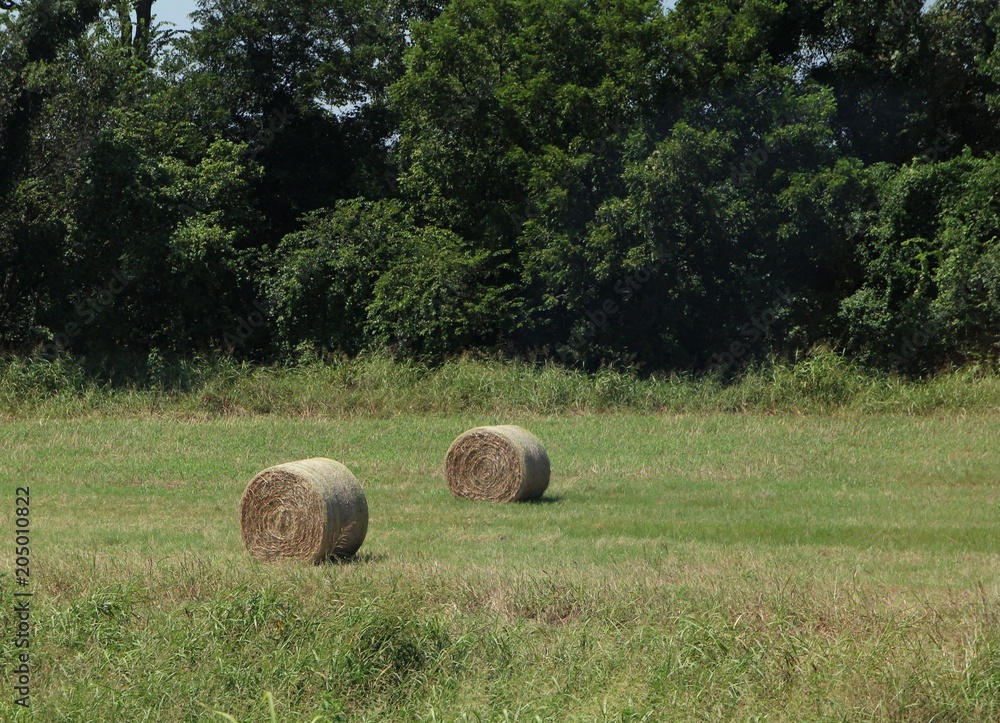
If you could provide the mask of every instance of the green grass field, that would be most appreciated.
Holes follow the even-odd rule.
[[[341,420],[274,416],[195,418],[150,415],[12,419],[0,426],[10,563],[4,566],[2,643],[6,661],[13,661],[13,488],[31,484],[34,706],[37,721],[124,721],[230,720],[407,720],[995,720],[1000,718],[1000,451],[1000,415],[992,413],[910,416],[845,414],[569,414],[533,416],[521,413],[495,418],[476,415]],[[256,564],[243,553],[235,517],[245,482],[264,466],[310,456],[329,456],[348,464],[365,486],[371,517],[368,539],[355,562],[318,566]],[[552,460],[553,480],[542,502],[507,505],[455,500],[443,482],[443,456],[452,438],[472,425],[499,421],[523,424],[544,440]],[[9,685],[0,702],[3,719],[22,718]]]

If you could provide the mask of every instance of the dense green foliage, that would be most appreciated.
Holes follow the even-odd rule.
[[[1000,343],[1000,12],[991,0],[940,0],[926,8],[912,0],[681,0],[666,15],[657,2],[641,0],[350,0],[202,0],[189,34],[145,27],[126,4],[88,0],[23,0],[0,24],[0,348],[51,357],[63,350],[96,358],[119,352],[187,355],[223,351],[250,358],[285,360],[304,348],[330,354],[385,350],[402,357],[436,360],[471,350],[585,366],[627,363],[648,370],[734,370],[769,356],[787,359],[820,345],[835,346],[863,364],[918,372],[993,357]]]

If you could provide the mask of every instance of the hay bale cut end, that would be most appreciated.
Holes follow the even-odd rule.
[[[331,557],[349,557],[358,551],[366,536],[368,524],[368,509],[365,495],[356,477],[341,463],[325,458],[313,458],[270,467],[261,472],[247,485],[240,503],[240,524],[243,542],[251,556],[263,561],[298,559],[317,564]]]
[[[446,455],[445,468],[446,480],[453,494],[460,498],[509,502],[540,498],[548,486],[550,475],[550,463],[547,453],[539,439],[523,428],[511,425],[475,427],[459,436],[451,445]]]

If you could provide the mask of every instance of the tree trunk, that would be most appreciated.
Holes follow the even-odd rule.
[[[136,15],[135,34],[133,42],[134,49],[144,56],[148,50],[150,36],[153,0],[137,0],[135,7]]]

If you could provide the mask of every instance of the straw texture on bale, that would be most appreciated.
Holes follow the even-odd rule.
[[[261,561],[296,559],[319,563],[331,557],[347,557],[357,552],[365,538],[368,525],[368,508],[364,493],[357,479],[343,464],[326,458],[313,458],[270,467],[261,472],[247,485],[240,502],[240,524],[243,541],[249,553]]]
[[[550,475],[549,458],[540,440],[528,431],[513,425],[476,427],[460,435],[451,445],[446,455],[445,472],[447,482],[453,494],[461,498],[509,502],[540,498],[548,486]]]

